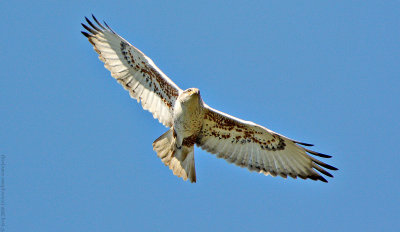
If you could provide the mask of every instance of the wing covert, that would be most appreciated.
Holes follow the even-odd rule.
[[[115,78],[125,89],[129,91],[131,97],[142,103],[143,108],[151,112],[154,118],[157,118],[161,123],[167,127],[171,127],[173,123],[172,118],[174,103],[182,90],[157,67],[152,60],[131,44],[117,34],[105,23],[105,26],[98,22],[96,18],[93,16],[94,21],[99,25],[97,26],[86,18],[86,20],[90,27],[84,24],[81,25],[90,33],[82,32],[88,39],[90,43],[94,46],[94,50],[99,54],[99,59],[104,62],[104,66],[111,72],[111,76]]]

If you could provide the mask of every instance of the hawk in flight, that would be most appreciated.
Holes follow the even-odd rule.
[[[173,174],[184,179],[196,183],[196,176],[194,154],[194,144],[228,162],[267,175],[307,179],[327,181],[321,174],[330,177],[334,177],[324,169],[336,170],[338,169],[315,158],[311,155],[327,158],[332,157],[308,149],[304,147],[313,145],[293,140],[252,122],[239,119],[209,107],[202,99],[199,89],[193,87],[183,91],[155,65],[151,59],[112,30],[106,23],[102,24],[92,15],[96,25],[85,17],[89,26],[81,24],[88,32],[81,31],[86,36],[111,74],[130,94],[130,96],[140,102],[143,108],[149,111],[169,130],[162,135],[153,142],[153,148],[162,162],[172,170]]]

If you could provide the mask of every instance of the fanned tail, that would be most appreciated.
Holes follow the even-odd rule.
[[[172,170],[174,175],[182,178],[186,181],[188,178],[192,183],[196,182],[196,177],[194,157],[194,146],[189,147],[184,145],[183,144],[179,150],[176,146],[175,136],[173,132],[173,128],[172,128],[166,132],[153,142],[153,148],[156,152],[159,158],[161,158],[162,162]]]

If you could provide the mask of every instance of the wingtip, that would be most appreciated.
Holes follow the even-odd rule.
[[[96,34],[97,32],[93,30],[93,29],[82,23],[80,24],[89,32],[93,34]]]
[[[95,25],[85,16],[85,19],[90,26],[94,29],[99,32],[101,32],[101,29],[100,29]]]
[[[324,158],[331,158],[332,156],[324,154],[317,152],[307,149],[305,149],[307,152],[313,155],[318,156]]]
[[[321,175],[315,174],[316,175],[307,176],[306,179],[308,178],[314,181],[321,181],[325,183],[328,183],[328,181],[323,177]]]
[[[95,22],[103,29],[106,30],[106,28],[98,21],[96,17],[92,14],[92,17]]]
[[[108,29],[113,33],[116,34],[112,28],[104,21],[103,22]]]
[[[315,145],[307,143],[296,141],[295,142],[295,143],[305,146],[313,146]]]
[[[314,155],[324,158],[332,158],[332,156],[330,155],[328,155],[320,153],[315,153]]]
[[[335,171],[339,170],[339,169],[333,166],[329,166],[332,168],[329,170],[334,170]]]
[[[328,183],[328,181],[324,178],[322,176],[319,178],[317,179],[325,183]]]
[[[84,31],[81,31],[81,32],[84,36],[88,38],[92,36],[91,35]]]
[[[95,20],[97,23],[97,18],[95,17],[93,13],[91,15],[94,21]]]

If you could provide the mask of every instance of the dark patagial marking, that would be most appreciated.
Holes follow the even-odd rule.
[[[168,82],[164,80],[160,73],[157,72],[153,67],[149,66],[143,61],[139,62],[135,59],[133,55],[129,49],[129,44],[121,40],[120,47],[122,55],[123,53],[124,58],[130,66],[136,70],[141,72],[147,83],[151,88],[153,84],[154,93],[164,102],[164,104],[171,108],[173,107],[172,102],[173,97],[177,98],[179,94],[177,90],[171,86]],[[155,83],[159,83],[157,88]],[[163,95],[164,92],[166,96]]]
[[[231,119],[223,117],[211,111],[209,111],[205,114],[204,119],[212,121],[216,124],[211,125],[206,129],[210,131],[209,136],[215,137],[219,139],[227,139],[232,137],[231,142],[233,144],[240,144],[253,143],[258,144],[262,150],[274,151],[279,150],[284,150],[286,145],[284,140],[279,136],[275,134],[271,135],[274,137],[270,140],[264,140],[257,137],[257,134],[261,135],[263,133],[258,131],[247,128],[245,125],[242,125]],[[239,132],[241,134],[234,137],[229,133]],[[221,133],[220,129],[228,132],[226,133]]]

